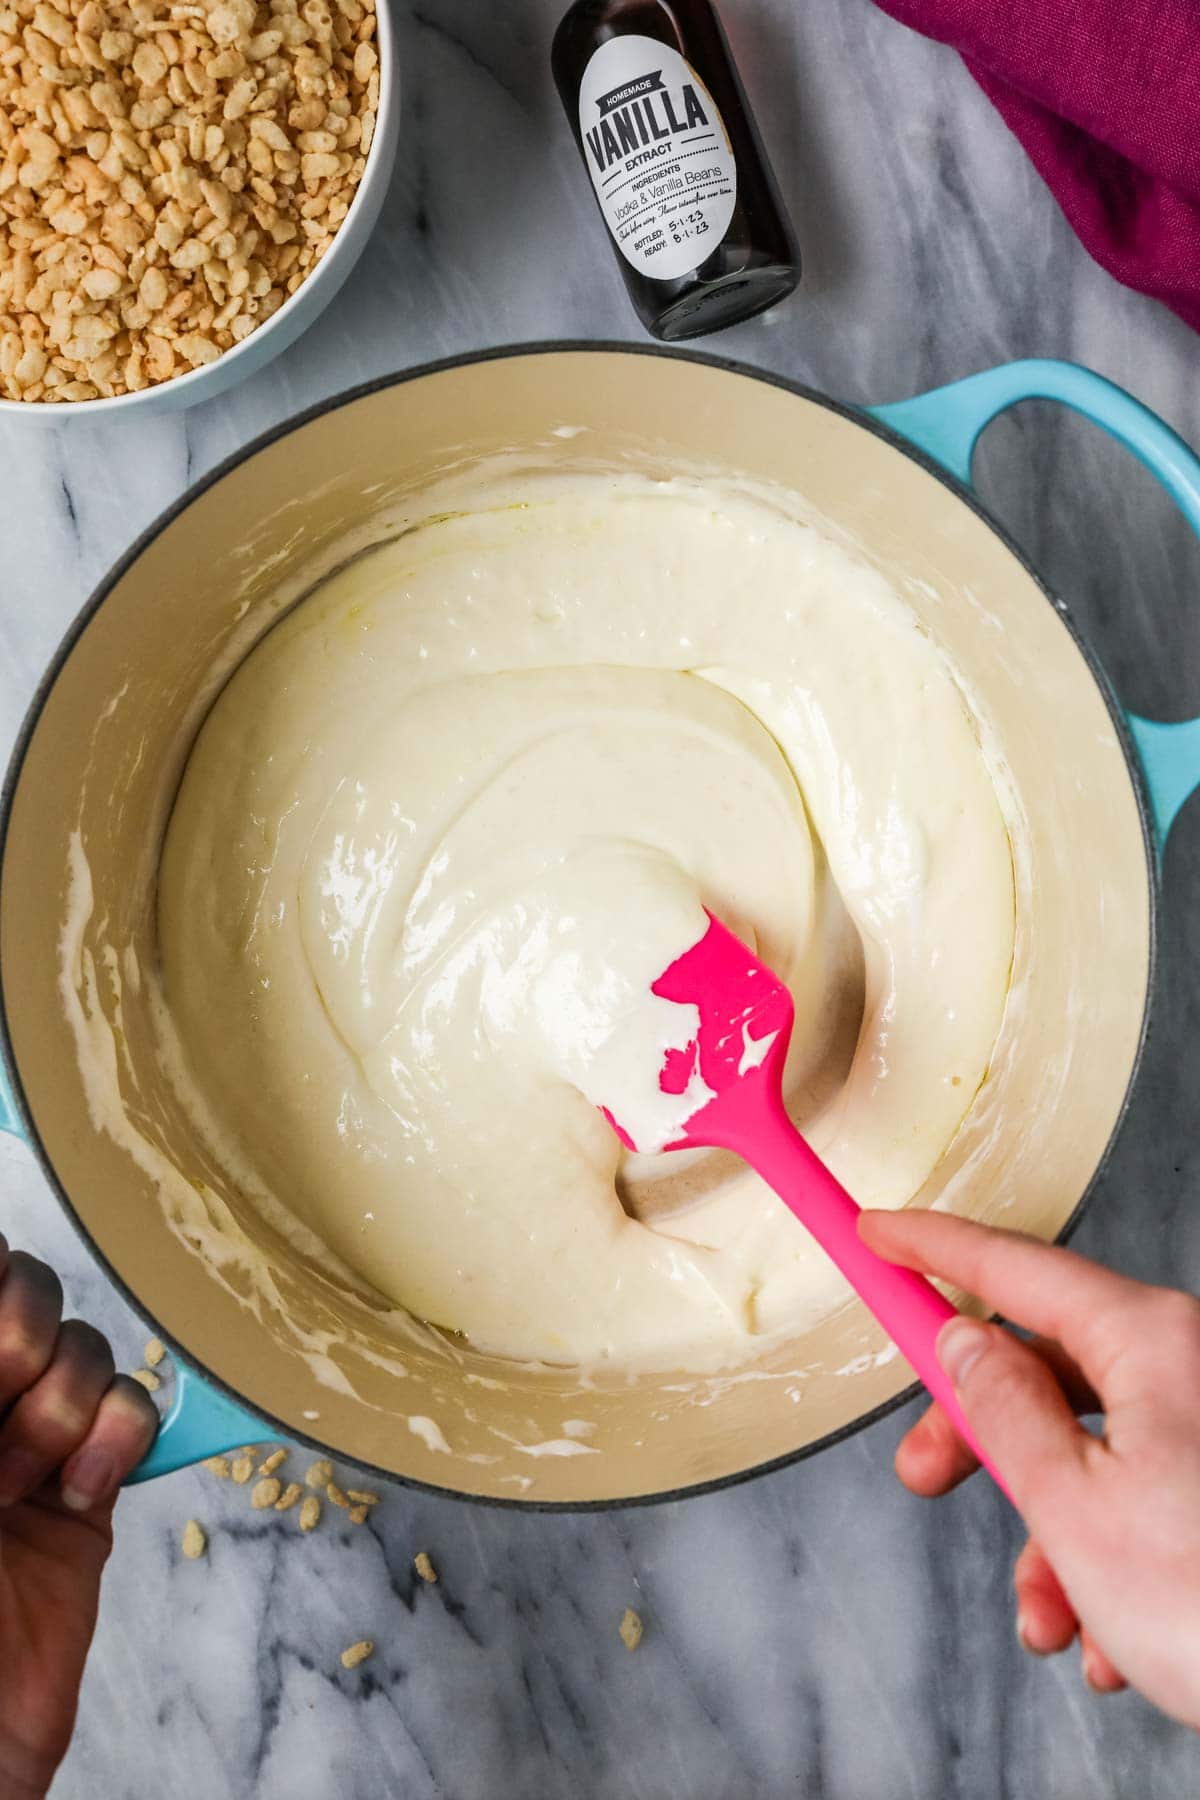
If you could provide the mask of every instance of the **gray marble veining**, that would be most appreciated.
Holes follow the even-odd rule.
[[[370,1528],[327,1530],[306,1541],[202,1474],[185,1473],[126,1496],[72,1752],[54,1789],[58,1799],[403,1800],[778,1800],[1119,1800],[1200,1792],[1198,1744],[1135,1697],[1092,1698],[1070,1658],[1037,1665],[1016,1649],[1008,1586],[1019,1530],[984,1483],[932,1507],[907,1497],[888,1472],[902,1416],[795,1469],[700,1502],[593,1517],[518,1517],[390,1489]],[[639,336],[558,109],[546,57],[561,0],[398,0],[406,108],[396,178],[374,241],[338,301],[298,346],[243,387],[189,413],[133,426],[79,423],[42,433],[1,425],[0,736],[6,744],[67,621],[129,538],[205,469],[265,428],[339,388],[405,364],[511,340]],[[712,347],[858,402],[891,399],[1015,355],[1074,356],[1122,382],[1200,442],[1200,343],[1166,310],[1116,286],[1081,252],[1042,185],[954,56],[905,32],[862,0],[724,0],[724,13],[805,249],[805,285],[785,308],[712,340]],[[989,431],[979,462],[980,489],[1070,604],[1130,705],[1169,718],[1200,710],[1200,553],[1149,478],[1097,432],[1038,403],[1006,417]],[[1076,1242],[1144,1276],[1200,1283],[1196,919],[1200,807],[1181,820],[1167,858],[1157,1019],[1130,1120]],[[0,1141],[3,1228],[62,1269],[73,1306],[104,1324],[129,1362],[146,1336],[72,1237],[25,1149]],[[178,1531],[192,1513],[213,1533],[206,1562],[182,1562]],[[362,1634],[378,1639],[377,1657],[353,1676],[339,1670],[337,1652]],[[646,1641],[629,1657],[615,1635],[627,1603],[646,1616]],[[410,1569],[414,1550],[429,1549],[443,1578],[427,1588]]]

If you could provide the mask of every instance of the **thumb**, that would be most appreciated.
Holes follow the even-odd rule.
[[[1013,1498],[1034,1536],[1043,1537],[1038,1516],[1062,1506],[1064,1485],[1071,1486],[1084,1473],[1087,1438],[1048,1365],[1033,1350],[999,1326],[961,1317],[949,1321],[938,1334],[936,1351],[939,1363],[953,1384],[960,1404],[980,1443],[1006,1480]]]

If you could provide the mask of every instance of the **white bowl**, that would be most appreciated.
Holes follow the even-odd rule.
[[[0,417],[22,417],[40,424],[72,417],[161,412],[181,408],[211,397],[258,370],[295,341],[336,295],[359,257],[377,220],[394,164],[399,126],[400,92],[396,36],[387,0],[375,0],[380,74],[380,92],[374,137],[352,203],[326,254],[299,287],[266,322],[211,363],[139,391],[106,398],[57,402],[0,400]]]

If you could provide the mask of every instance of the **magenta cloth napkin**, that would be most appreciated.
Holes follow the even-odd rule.
[[[1088,252],[1118,280],[1166,303],[1193,328],[1200,329],[1200,0],[876,0],[883,10],[911,28],[954,47],[1030,157]]]

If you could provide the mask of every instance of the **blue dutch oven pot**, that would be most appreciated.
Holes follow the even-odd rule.
[[[143,1480],[235,1446],[283,1432],[392,1477],[504,1504],[604,1505],[704,1491],[774,1467],[835,1441],[908,1397],[907,1370],[881,1352],[876,1327],[851,1304],[740,1385],[596,1380],[583,1395],[573,1371],[514,1368],[417,1335],[399,1346],[377,1297],[346,1290],[267,1232],[258,1246],[275,1273],[272,1304],[248,1289],[222,1250],[224,1230],[256,1236],[253,1211],[228,1192],[155,1072],[133,989],[126,985],[115,1076],[154,1145],[200,1200],[191,1218],[169,1226],[154,1171],[115,1143],[86,1088],[63,1006],[71,994],[113,1044],[104,976],[129,952],[152,959],[156,849],[192,733],[221,681],[312,569],[333,559],[339,537],[389,508],[393,523],[418,516],[420,485],[463,459],[511,448],[552,468],[638,464],[658,473],[723,467],[794,491],[886,571],[947,651],[989,721],[1028,816],[1030,850],[1017,875],[1026,1010],[1007,1021],[988,1082],[923,1201],[954,1180],[967,1211],[1059,1237],[1076,1219],[1117,1131],[1136,1072],[1153,978],[1158,861],[1175,817],[1200,780],[1200,720],[1166,725],[1124,712],[1064,612],[973,493],[970,466],[980,432],[1003,409],[1031,397],[1060,401],[1101,426],[1144,462],[1200,532],[1200,461],[1175,433],[1129,394],[1084,368],[1048,359],[1015,362],[898,403],[860,411],[728,362],[654,349],[580,344],[523,349],[423,368],[340,397],[259,440],[207,476],[149,529],[90,599],[49,667],[18,738],[3,795],[0,936],[4,1071],[0,1125],[25,1139],[93,1253],[173,1349],[174,1386],[156,1443],[133,1479]],[[588,1455],[532,1457],[530,1447],[560,1440],[566,1414],[593,1420]],[[75,963],[65,967],[68,916],[76,918]]]

